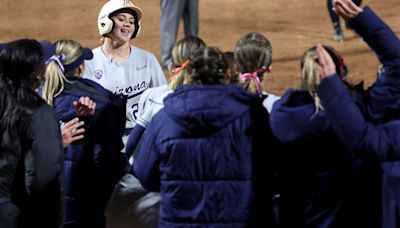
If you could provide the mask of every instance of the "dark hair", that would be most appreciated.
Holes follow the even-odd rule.
[[[196,50],[191,56],[190,60],[190,64],[188,67],[188,72],[190,76],[188,78],[188,83],[193,84],[206,84],[210,85],[215,84],[224,84],[225,80],[227,67],[227,63],[225,58],[222,52],[216,47],[203,47]]]
[[[236,70],[236,62],[234,56],[234,52],[231,51],[227,51],[223,53],[227,62],[228,68],[230,75],[229,83],[235,84],[239,83],[239,76]]]
[[[135,10],[128,8],[121,8],[123,9],[119,9],[111,13],[110,13],[108,18],[110,19],[115,16],[119,14],[120,13],[127,13],[131,14],[134,18],[135,21],[139,21],[138,16]]]
[[[34,90],[38,82],[37,76],[42,68],[43,64],[42,47],[36,40],[24,39],[9,42],[0,55],[0,128],[1,134],[0,151],[9,151],[20,154],[21,152],[21,131],[26,124],[30,119],[33,109],[43,102]]]

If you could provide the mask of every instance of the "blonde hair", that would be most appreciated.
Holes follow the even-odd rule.
[[[323,110],[323,107],[320,99],[315,91],[320,83],[320,79],[318,75],[317,68],[317,63],[318,55],[315,47],[311,47],[313,48],[308,49],[303,55],[301,59],[301,66],[300,64],[301,72],[301,85],[305,90],[306,88],[312,97],[313,97],[315,106],[316,108],[316,112]]]
[[[172,52],[173,63],[182,67],[182,69],[181,69],[173,75],[169,85],[169,90],[173,90],[178,86],[183,84],[188,73],[186,68],[187,62],[190,58],[191,54],[196,50],[202,47],[206,46],[205,42],[200,38],[196,36],[186,36],[186,37],[178,41],[174,46]]]
[[[255,32],[251,32],[244,35],[237,43],[235,47],[234,54],[236,62],[237,60],[238,67],[240,74],[251,73],[257,73],[258,78],[262,81],[263,75],[268,69],[271,65],[272,61],[272,46],[268,39],[260,33]],[[244,81],[243,85],[246,91],[253,93],[258,93],[262,91],[257,91],[258,83],[256,78],[250,78]]]
[[[45,74],[45,80],[42,92],[42,97],[49,105],[53,106],[54,98],[58,95],[63,91],[65,82],[70,83],[67,79],[64,73],[61,68],[56,61],[50,61],[47,66]],[[65,55],[65,59],[59,61],[64,65],[68,65],[72,63],[79,58],[82,54],[82,47],[80,43],[76,41],[72,40],[68,40],[60,40],[55,42],[56,47],[56,51],[55,56]]]

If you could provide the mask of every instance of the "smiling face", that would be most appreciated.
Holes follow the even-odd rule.
[[[128,42],[132,36],[136,28],[135,27],[135,19],[134,14],[131,10],[125,9],[117,11],[111,16],[111,18],[114,22],[114,26],[112,32],[108,35],[114,40],[118,40],[124,42]]]

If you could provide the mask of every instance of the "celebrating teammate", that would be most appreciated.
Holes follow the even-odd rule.
[[[93,59],[87,62],[84,77],[93,80],[112,92],[116,94],[121,94],[127,97],[126,116],[126,139],[130,131],[136,124],[138,101],[141,95],[147,88],[161,85],[167,83],[156,57],[151,53],[130,44],[130,40],[136,38],[139,34],[141,26],[140,22],[142,18],[142,10],[136,6],[131,1],[123,0],[109,0],[102,8],[99,14],[97,23],[100,35],[103,36],[103,44],[93,50]]]

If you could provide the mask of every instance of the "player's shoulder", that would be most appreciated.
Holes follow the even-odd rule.
[[[93,55],[98,55],[96,54],[102,53],[101,47],[99,47],[101,46],[97,47],[93,49],[92,48]]]
[[[104,61],[107,61],[108,58],[107,57],[102,50],[101,47],[97,47],[93,49],[92,48],[93,58],[90,60],[85,60],[85,64],[89,66],[92,65],[96,65],[96,63]]]
[[[159,86],[147,88],[143,93],[141,97],[141,98],[144,97],[147,99],[150,99],[155,100],[155,99],[163,94],[168,91],[168,84],[164,84]]]
[[[141,48],[131,45],[132,54],[136,55],[145,56],[156,56],[153,53],[147,50],[145,50]]]
[[[150,96],[155,98],[160,96],[166,92],[168,91],[168,84],[164,84],[159,86],[153,87],[151,87],[146,90]]]

